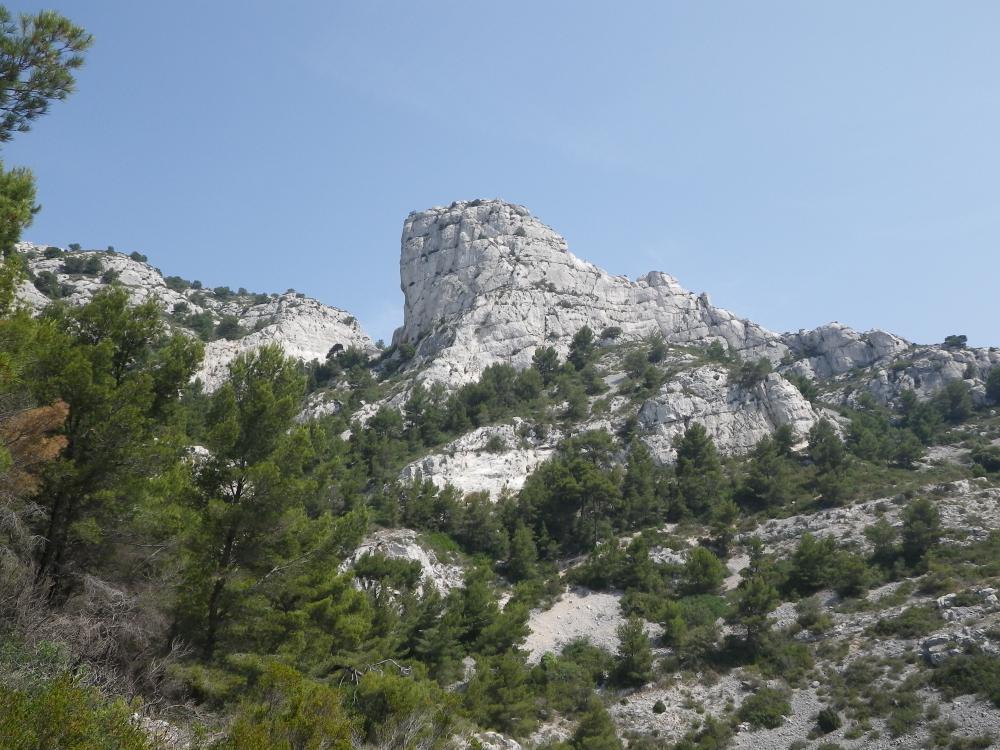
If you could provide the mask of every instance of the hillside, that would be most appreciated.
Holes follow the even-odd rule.
[[[1000,348],[968,348],[959,334],[940,344],[916,344],[884,331],[857,332],[841,324],[779,334],[720,308],[660,271],[630,281],[575,257],[560,236],[519,205],[475,199],[408,215],[401,236],[402,323],[388,348],[378,348],[350,313],[294,293],[252,293],[164,276],[142,256],[20,243],[28,274],[17,293],[28,313],[7,316],[0,338],[22,375],[8,381],[0,430],[16,460],[20,428],[32,422],[32,458],[5,470],[7,578],[0,594],[8,605],[0,671],[20,701],[43,693],[74,668],[101,701],[139,696],[143,742],[162,747],[263,747],[298,730],[306,748],[794,748],[989,747],[1000,730]]]

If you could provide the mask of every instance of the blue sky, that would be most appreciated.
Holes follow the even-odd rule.
[[[838,320],[859,328],[883,327],[923,343],[964,332],[978,346],[1000,343],[1000,44],[1000,4],[993,2],[560,2],[408,2],[304,0],[149,3],[123,0],[8,3],[13,11],[53,7],[88,28],[97,38],[75,95],[4,149],[3,160],[35,169],[43,210],[25,236],[38,242],[143,251],[166,273],[260,291],[299,290],[355,313],[373,336],[387,338],[403,316],[398,277],[399,233],[407,212],[466,198],[499,197],[522,204],[566,237],[573,252],[618,274],[662,270],[723,306],[781,332]]]

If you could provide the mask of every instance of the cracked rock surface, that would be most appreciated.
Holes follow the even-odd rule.
[[[496,200],[456,202],[449,207],[411,213],[404,224],[400,265],[401,287],[405,297],[404,324],[394,334],[394,342],[415,345],[419,362],[428,366],[422,377],[456,386],[476,379],[486,366],[501,361],[525,368],[537,346],[552,345],[564,355],[574,334],[586,324],[598,334],[609,326],[621,328],[623,340],[640,339],[658,331],[670,343],[719,341],[747,357],[768,357],[778,361],[788,350],[778,335],[710,304],[707,297],[686,291],[668,274],[652,272],[635,281],[610,274],[570,254],[565,240],[522,207]]]

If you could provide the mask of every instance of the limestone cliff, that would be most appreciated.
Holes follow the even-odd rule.
[[[778,335],[710,304],[706,296],[687,292],[668,274],[653,272],[636,281],[612,275],[570,254],[564,239],[523,208],[497,200],[463,202],[410,214],[403,227],[400,267],[401,286],[405,299],[403,326],[394,334],[394,343],[415,345],[418,364],[425,366],[422,377],[454,386],[474,380],[485,367],[499,361],[527,367],[537,346],[550,345],[565,354],[572,336],[586,324],[598,334],[608,328],[620,328],[622,340],[635,340],[659,331],[668,342],[707,344],[715,339],[746,358],[768,357],[778,362],[788,350]]]

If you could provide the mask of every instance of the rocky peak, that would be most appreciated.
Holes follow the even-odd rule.
[[[598,333],[607,328],[620,328],[622,340],[636,340],[658,332],[670,343],[709,343],[717,340],[746,358],[766,357],[778,362],[788,350],[778,335],[710,304],[706,296],[685,291],[670,275],[653,271],[636,281],[613,275],[570,254],[565,240],[524,208],[498,200],[475,200],[410,214],[404,225],[400,266],[402,290],[405,296],[404,325],[394,334],[394,343],[415,346],[418,363],[427,365],[422,377],[455,385],[474,380],[486,366],[500,361],[527,367],[537,346],[552,345],[565,354],[573,334],[586,324]]]

